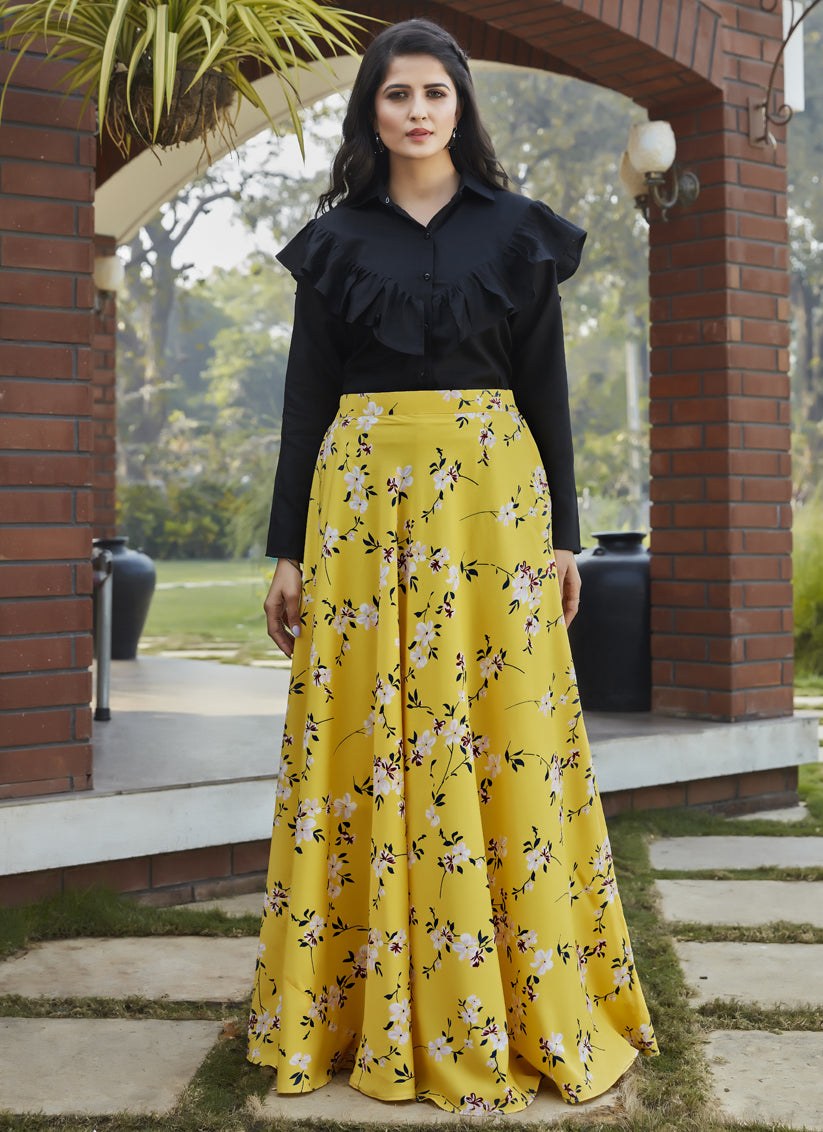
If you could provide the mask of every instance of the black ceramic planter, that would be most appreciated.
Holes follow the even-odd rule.
[[[112,659],[117,660],[135,659],[140,636],[144,627],[155,586],[156,572],[153,562],[145,553],[128,548],[126,535],[105,539],[94,539],[95,545],[112,552]]]
[[[643,531],[595,533],[599,546],[583,551],[577,558],[582,584],[580,609],[568,631],[583,709],[598,711],[649,711],[651,707],[650,617],[650,573],[648,552],[642,547]]]

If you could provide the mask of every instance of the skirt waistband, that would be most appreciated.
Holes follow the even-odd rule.
[[[368,410],[373,406],[381,418],[413,415],[460,417],[470,417],[477,413],[501,412],[520,417],[511,389],[485,389],[441,390],[405,390],[343,394],[340,399],[338,416],[348,416],[375,415]]]

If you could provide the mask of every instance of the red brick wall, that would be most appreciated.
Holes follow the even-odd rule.
[[[19,66],[8,92],[0,136],[0,554],[0,798],[85,789],[91,785],[91,573],[91,368],[94,163],[96,154],[93,109],[88,108],[78,129],[79,100],[41,90],[57,73],[53,66],[39,68],[33,61]],[[0,82],[6,79],[10,56],[0,53]]]
[[[686,109],[673,104],[656,106],[653,116],[670,118],[678,138],[678,160],[699,173],[703,191],[694,209],[674,212],[668,224],[654,219],[650,231],[652,521],[653,711],[730,720],[791,714],[793,701],[791,559],[789,353],[785,146],[758,149],[750,145],[748,99],[764,89],[782,32],[781,13],[766,14],[753,2],[725,4],[725,100]]]
[[[116,331],[117,309],[115,293],[98,294],[95,315],[93,346],[92,390],[94,431],[93,446],[93,532],[95,537],[113,537],[116,533],[115,500],[116,482],[116,407],[115,390],[116,368]],[[95,253],[99,256],[116,254],[116,246],[113,237],[95,236]]]

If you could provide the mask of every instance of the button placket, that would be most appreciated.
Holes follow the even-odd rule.
[[[424,319],[423,323],[424,337],[424,368],[419,371],[419,378],[428,387],[432,385],[431,337],[430,333],[433,299],[434,246],[430,230],[426,229],[423,233],[423,239],[428,242],[427,254],[429,270],[424,271],[422,278],[425,283],[429,285],[426,290],[426,296],[424,300]]]

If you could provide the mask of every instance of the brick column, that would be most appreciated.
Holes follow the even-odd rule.
[[[0,136],[0,492],[0,798],[85,789],[91,785],[91,581],[91,369],[94,164],[96,155],[93,108],[89,106],[78,129],[80,99],[46,92],[56,76],[56,67],[29,61],[19,66],[7,94]],[[0,82],[7,76],[10,56],[0,53]]]
[[[746,5],[727,4],[726,102],[683,111],[663,106],[650,116],[671,119],[678,139],[678,161],[699,173],[702,189],[697,205],[687,212],[676,210],[668,224],[654,218],[650,232],[652,549],[653,711],[729,720],[792,714],[792,637],[788,299],[785,148],[755,148],[749,142],[748,98],[762,91],[781,32],[780,14],[767,15]]]
[[[113,537],[116,533],[116,400],[115,391],[116,369],[116,327],[117,315],[116,294],[110,293],[97,296],[93,345],[92,387],[94,432],[93,452],[93,528],[95,537]],[[97,256],[116,255],[116,244],[112,237],[96,235],[95,250]]]

